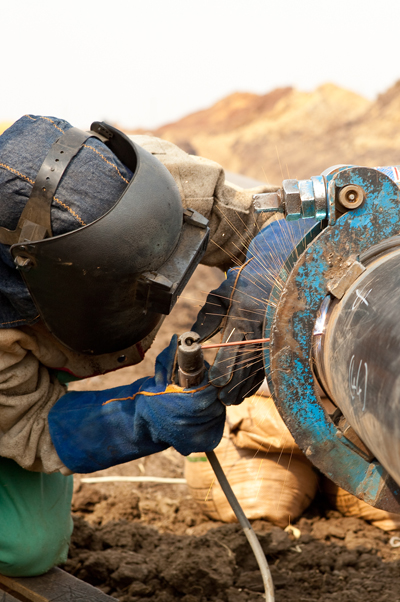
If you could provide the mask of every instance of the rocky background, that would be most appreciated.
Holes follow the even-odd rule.
[[[189,152],[215,160],[227,170],[272,183],[278,183],[287,177],[299,179],[317,175],[330,166],[337,164],[352,164],[368,166],[390,165],[400,163],[400,106],[400,81],[374,101],[370,101],[352,92],[331,84],[325,84],[311,92],[303,92],[289,87],[274,90],[264,95],[245,93],[235,93],[221,100],[211,107],[187,116],[180,120],[155,130],[154,134],[177,144]]]

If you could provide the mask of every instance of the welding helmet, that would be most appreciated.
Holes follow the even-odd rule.
[[[178,296],[203,255],[208,241],[207,219],[192,210],[184,210],[178,189],[168,170],[152,155],[137,145],[124,134],[112,126],[95,121],[88,133],[68,125],[62,127],[52,120],[58,130],[33,181],[29,198],[13,227],[0,227],[0,247],[8,246],[12,259],[28,290],[36,311],[49,330],[61,343],[74,351],[91,355],[111,353],[128,348],[142,340],[157,327],[163,315],[170,312]],[[54,232],[53,221],[53,207],[59,202],[59,207],[68,217],[77,212],[64,201],[58,199],[58,192],[64,180],[71,182],[74,173],[85,179],[85,197],[79,199],[79,205],[89,212],[92,202],[90,181],[94,190],[99,188],[91,158],[82,154],[84,149],[92,149],[90,156],[115,167],[124,182],[118,198],[107,199],[103,207],[97,208],[97,216],[88,223],[82,219],[72,227],[63,227]],[[120,173],[125,166],[125,177]]]

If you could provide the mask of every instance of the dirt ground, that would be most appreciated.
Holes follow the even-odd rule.
[[[150,599],[159,602],[182,600],[186,602],[254,602],[262,600],[262,579],[246,539],[238,525],[210,521],[201,514],[184,484],[108,483],[96,484],[81,483],[81,477],[77,477],[73,504],[75,527],[69,559],[64,569],[124,602],[133,602]],[[325,500],[319,495],[295,526],[301,533],[297,540],[293,534],[262,520],[252,522],[267,557],[274,583],[277,602],[327,601],[354,602],[400,602],[400,547],[392,547],[389,542],[393,536],[400,536],[400,532],[385,533],[360,519],[343,517],[328,507]],[[95,474],[106,474],[182,477],[184,460],[178,453],[171,449],[162,453]]]
[[[122,602],[135,602],[140,600],[198,602],[257,602],[263,599],[262,579],[246,539],[238,525],[210,521],[200,513],[185,484],[113,483],[90,484],[82,482],[82,475],[75,476],[73,506],[75,526],[69,558],[64,568],[76,576],[94,585]],[[260,520],[252,522],[267,557],[275,587],[276,601],[400,602],[400,547],[392,547],[390,540],[400,532],[386,533],[359,519],[345,518],[327,506],[327,501],[318,495],[313,503],[295,525],[298,537],[266,521]],[[156,354],[167,344],[172,333],[188,330],[207,291],[218,285],[221,275],[218,270],[211,270],[201,266],[173,313],[166,320],[153,347],[142,364],[81,383],[79,388],[103,388],[131,381],[152,372]],[[149,476],[183,478],[184,459],[173,449],[87,476]]]

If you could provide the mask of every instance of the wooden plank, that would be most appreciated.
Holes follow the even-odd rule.
[[[1,590],[1,586],[0,589],[0,602],[19,602],[17,598],[14,597],[10,594],[6,592]]]
[[[117,602],[116,599],[105,594],[96,588],[78,579],[58,568],[53,568],[46,574],[36,577],[7,577],[0,574],[0,602],[14,602],[15,600],[22,600],[24,602]],[[7,594],[2,589],[7,591],[10,598],[1,599],[1,594]]]

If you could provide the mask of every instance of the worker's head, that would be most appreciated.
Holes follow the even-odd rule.
[[[199,261],[206,242],[206,229],[196,226],[196,216],[184,214],[179,192],[171,175],[159,161],[111,126],[95,123],[89,133],[73,128],[65,121],[56,118],[25,116],[8,129],[0,138],[0,328],[8,328],[31,324],[41,318],[54,336],[71,350],[94,355],[121,351],[141,341],[157,327],[163,314],[169,313],[178,293]]]

